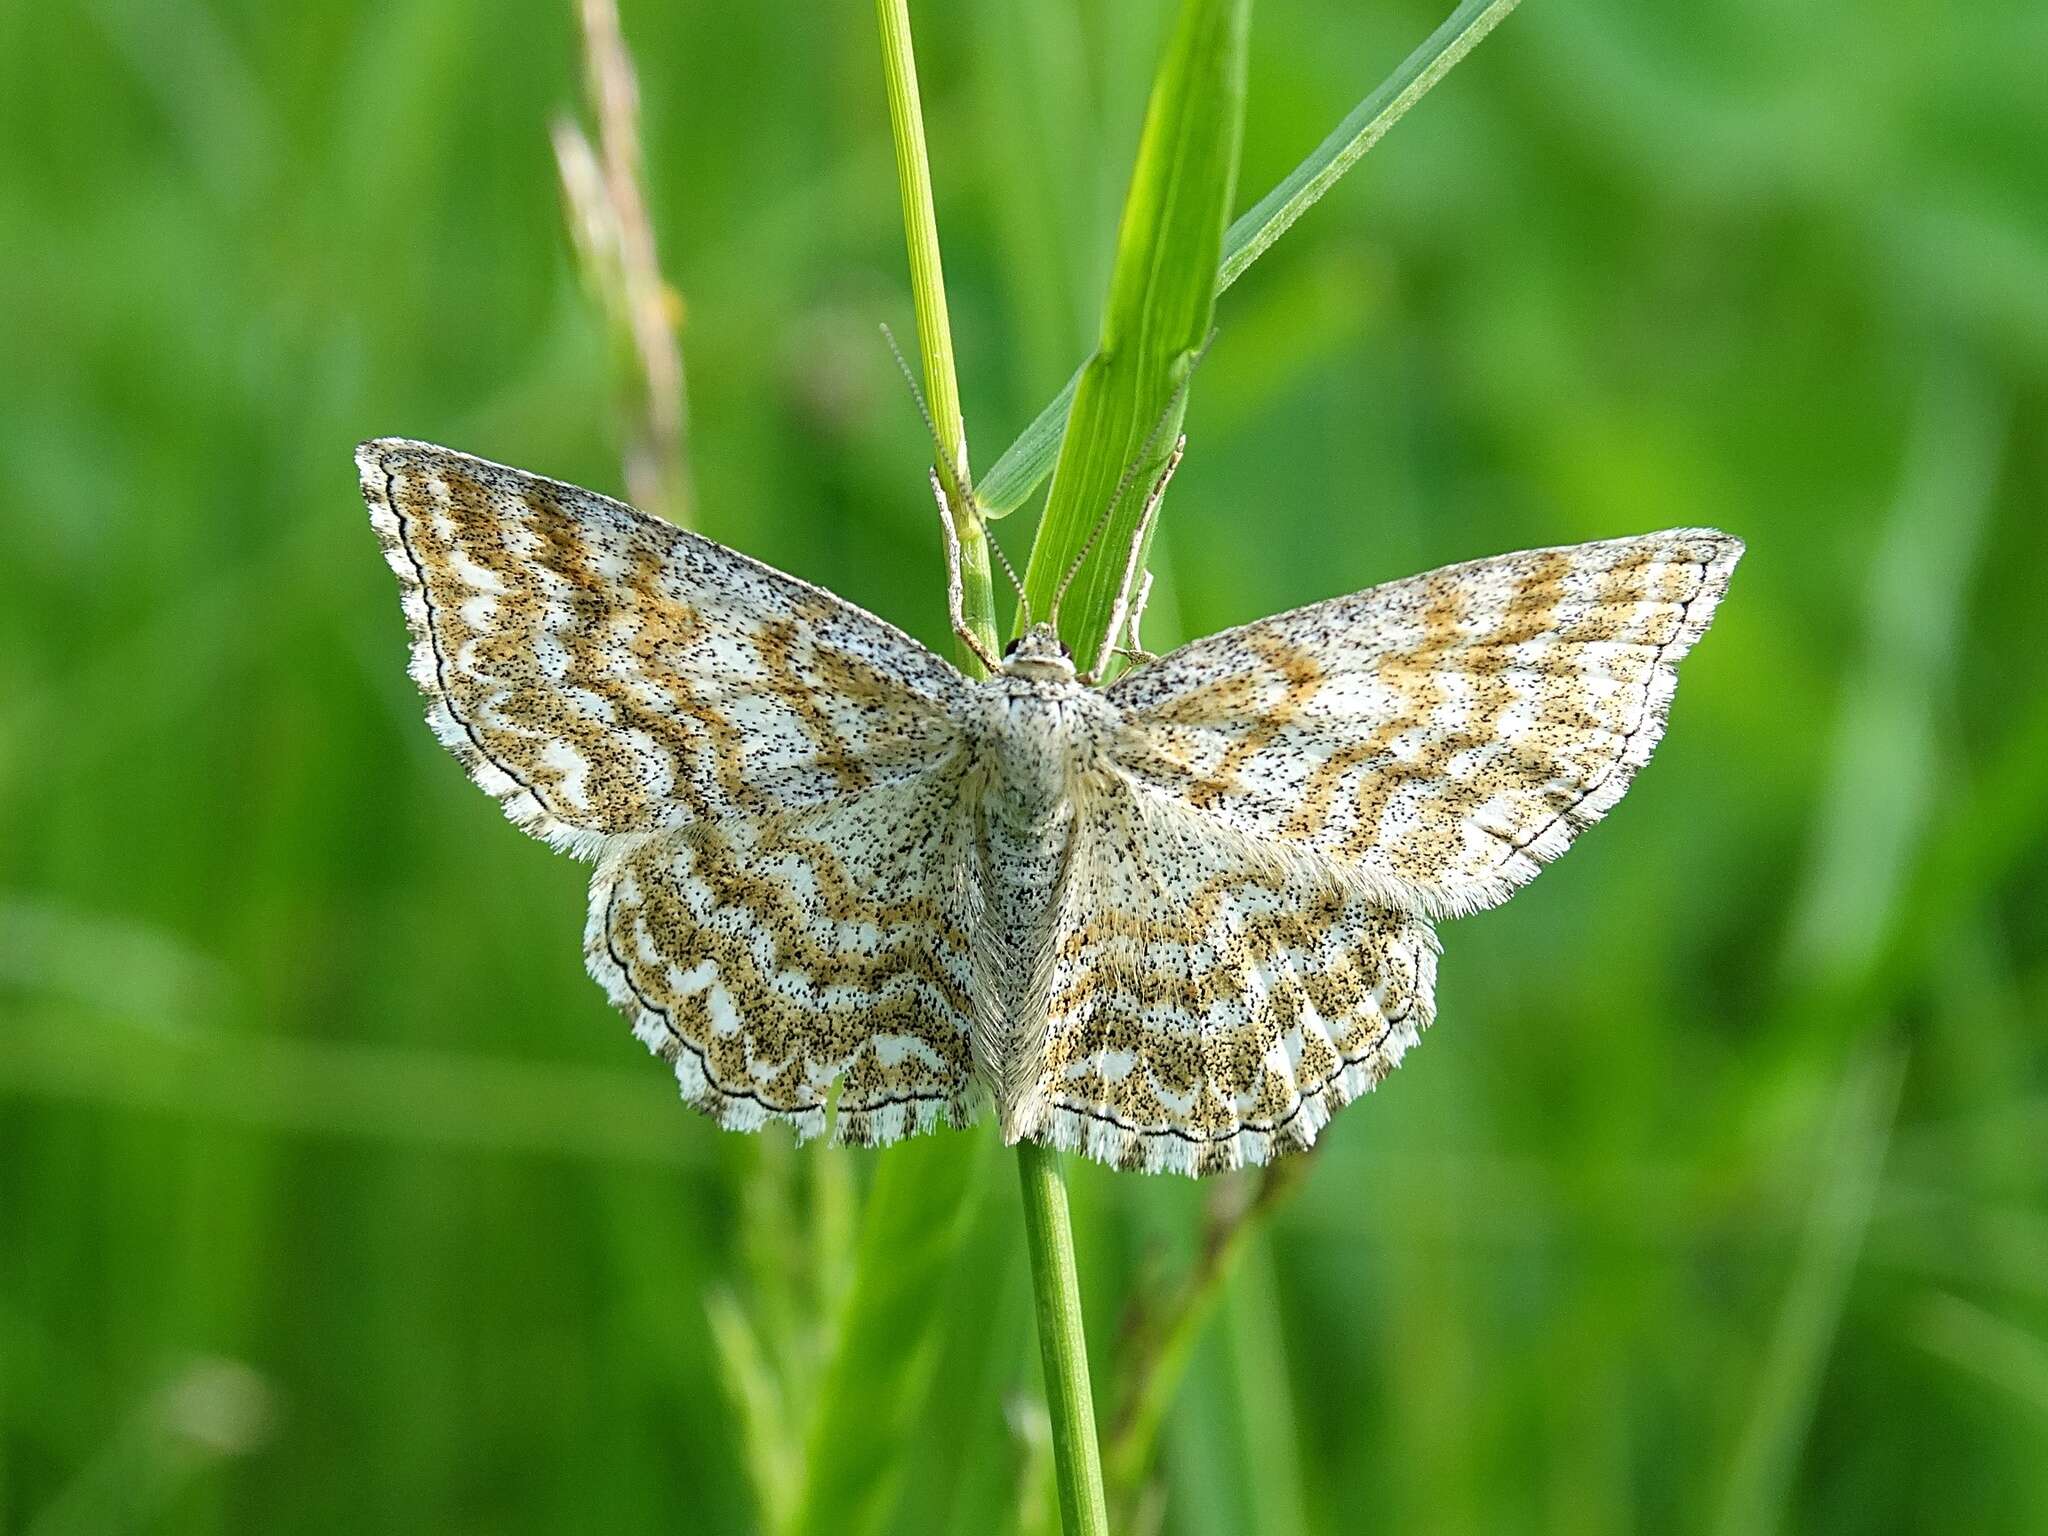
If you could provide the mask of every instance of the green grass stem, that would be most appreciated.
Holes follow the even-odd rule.
[[[1063,1527],[1067,1536],[1105,1536],[1109,1529],[1068,1200],[1059,1151],[1026,1141],[1017,1148],[1022,1197]]]
[[[1762,1536],[1785,1527],[1795,1473],[1808,1436],[1829,1358],[1842,1327],[1850,1285],[1861,1262],[1898,1106],[1905,1064],[1902,1056],[1873,1049],[1851,1062],[1838,1089],[1796,1255],[1773,1333],[1763,1357],[1750,1413],[1738,1442],[1715,1529],[1719,1536]]]
[[[988,649],[995,650],[997,629],[989,551],[981,517],[966,492],[969,458],[956,368],[907,0],[877,0],[877,13],[926,398],[937,443],[934,463],[952,507],[961,546],[964,613]],[[982,671],[977,658],[964,645],[958,648],[960,664],[974,676]]]

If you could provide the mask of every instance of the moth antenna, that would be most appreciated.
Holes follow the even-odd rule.
[[[1194,374],[1215,340],[1217,329],[1212,329],[1190,362],[1186,372],[1134,457],[1127,466],[1102,512],[1056,588],[1046,621],[1056,624],[1062,601],[1075,577],[1105,530],[1118,505],[1148,460],[1168,422],[1185,397]]]
[[[880,330],[911,395],[938,457],[945,459],[945,449],[916,377],[897,343],[889,326],[883,322]],[[979,516],[979,509],[967,465],[963,462],[954,467],[954,472],[969,507],[981,522],[984,534],[1006,576],[1016,593],[1028,624],[1029,610],[1022,583],[1009,559]]]
[[[945,462],[947,453],[916,376],[894,338],[891,328],[884,322],[880,328],[886,344],[908,388],[920,418],[925,426],[938,459]],[[967,465],[963,462],[951,466],[952,472],[968,502],[973,506],[975,500]]]

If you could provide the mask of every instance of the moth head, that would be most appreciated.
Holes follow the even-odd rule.
[[[1061,640],[1055,627],[1049,623],[1037,623],[1027,629],[1024,634],[1010,641],[1003,652],[1002,675],[1038,681],[1072,682],[1077,674],[1069,649]]]

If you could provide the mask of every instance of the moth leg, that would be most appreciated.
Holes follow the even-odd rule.
[[[943,531],[947,555],[949,616],[954,634],[981,662],[990,673],[1000,671],[1001,663],[985,646],[964,616],[964,587],[961,546],[949,501],[937,472],[930,472],[930,481]]]
[[[1130,545],[1125,570],[1096,665],[1082,680],[1092,684],[1103,675],[1112,656],[1127,651],[1117,644],[1133,614],[1132,609],[1133,591],[1137,590],[1136,607],[1141,611],[1150,583],[1149,573],[1141,571],[1140,566],[1146,542],[1169,484],[1184,454],[1187,439],[1184,434],[1179,437],[1145,503]],[[1138,648],[1133,627],[1131,652]]]
[[[1153,585],[1153,574],[1149,569],[1142,572],[1127,624],[1128,646],[1119,648],[1119,654],[1139,665],[1144,665],[1157,660],[1158,656],[1143,647],[1140,635],[1141,620]]]

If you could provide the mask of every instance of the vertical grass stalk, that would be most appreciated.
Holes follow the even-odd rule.
[[[1063,1527],[1068,1536],[1107,1536],[1108,1522],[1068,1201],[1060,1152],[1026,1140],[1017,1146],[1021,1189]]]
[[[877,0],[877,13],[926,398],[937,443],[934,464],[952,509],[960,540],[965,616],[991,654],[999,650],[988,545],[982,518],[970,495],[967,446],[952,342],[918,83],[906,0]],[[958,659],[971,676],[982,674],[978,659],[962,645]]]

